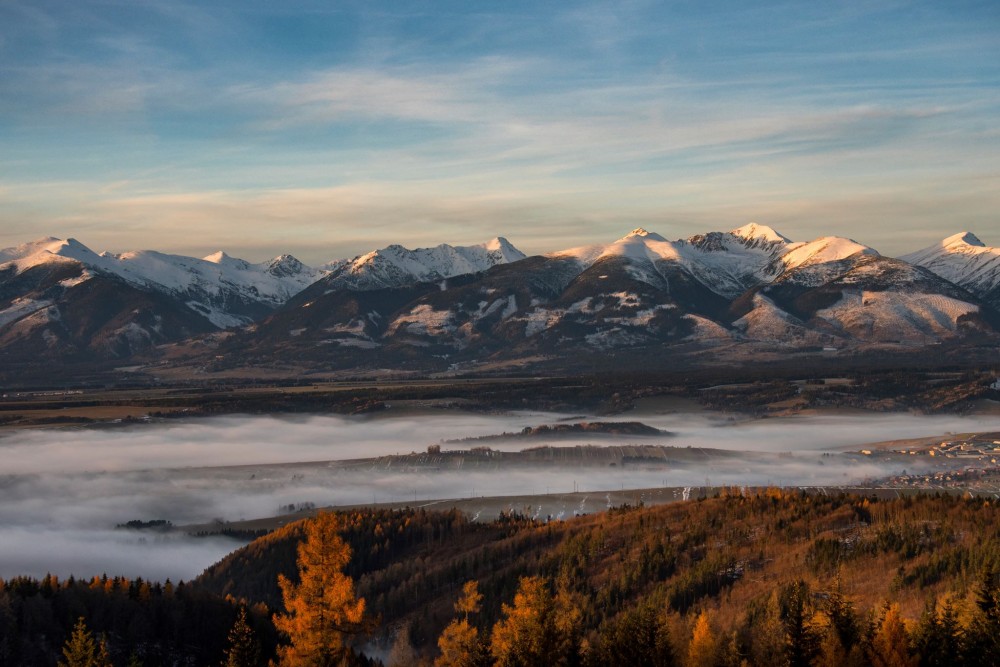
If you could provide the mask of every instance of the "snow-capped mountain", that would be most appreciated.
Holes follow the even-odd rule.
[[[322,289],[371,289],[441,280],[521,259],[525,256],[503,238],[470,247],[441,246],[410,251],[396,245],[349,260],[333,261],[325,268],[310,268],[288,254],[263,263],[251,263],[220,251],[200,259],[148,250],[120,253],[96,253],[77,240],[48,237],[0,251],[0,347],[13,354],[22,349],[62,356],[91,352],[100,356],[125,357],[158,344],[214,330],[248,325],[261,319],[325,276],[333,278]],[[92,310],[82,313],[78,305],[86,300]]]
[[[715,232],[694,236],[686,240],[669,241],[660,235],[640,228],[634,230],[624,237],[608,245],[592,245],[550,253],[551,257],[569,257],[580,263],[581,267],[587,268],[602,260],[615,257],[622,258],[630,265],[633,276],[642,281],[654,281],[677,269],[688,273],[716,293],[726,297],[735,297],[749,287],[766,280],[780,270],[778,260],[793,245],[787,239],[768,227],[751,224],[725,233]]]
[[[99,274],[120,278],[131,285],[160,292],[183,300],[184,304],[220,328],[247,324],[280,305],[323,275],[322,271],[306,267],[293,257],[285,255],[268,262],[253,264],[231,257],[220,251],[201,259],[150,251],[138,251],[119,254],[96,253],[74,239],[45,238],[0,252],[0,271],[13,266],[16,275],[36,266],[51,263],[77,262],[84,267],[81,282]]]
[[[825,237],[809,242],[794,242],[769,227],[751,224],[728,232],[712,232],[674,241],[640,228],[611,243],[575,247],[456,277],[441,283],[388,280],[367,291],[335,286],[332,273],[261,323],[252,334],[241,334],[224,350],[228,355],[251,349],[256,358],[282,357],[319,360],[332,366],[377,364],[399,367],[432,363],[508,363],[518,359],[564,358],[584,365],[609,355],[672,352],[695,349],[854,350],[875,346],[910,349],[973,335],[993,335],[996,321],[973,294],[925,269],[880,255],[876,250],[847,238]]]
[[[995,307],[1000,309],[1000,248],[987,246],[971,232],[962,232],[944,239],[940,243],[902,257],[907,262],[927,268],[942,277],[967,289]]]
[[[887,257],[851,239],[830,236],[799,243],[764,225],[751,224],[726,232],[710,232],[676,240],[639,228],[610,243],[580,246],[528,258],[502,237],[476,246],[442,246],[412,250],[395,245],[313,270],[287,254],[257,265],[219,253],[198,259],[150,251],[97,255],[75,240],[46,239],[0,251],[0,357],[13,359],[40,353],[62,359],[93,355],[120,358],[166,343],[240,324],[208,345],[197,340],[164,354],[181,359],[202,353],[199,368],[305,363],[311,368],[438,368],[449,365],[515,364],[556,358],[573,367],[609,362],[619,355],[656,364],[710,353],[719,359],[739,359],[762,351],[772,354],[853,353],[872,349],[917,350],[928,345],[996,345],[1000,316],[986,297],[995,286],[994,253],[969,235],[947,240],[939,253],[917,253],[912,262]]]
[[[410,250],[398,245],[392,245],[351,259],[331,263],[323,267],[330,273],[322,282],[326,289],[370,290],[397,287],[415,283],[432,282],[486,270],[494,266],[519,261],[526,256],[502,237],[497,237],[485,243],[471,246],[454,246],[442,244],[435,247]]]

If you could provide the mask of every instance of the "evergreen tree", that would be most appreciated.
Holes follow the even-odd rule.
[[[358,633],[364,629],[365,600],[356,598],[352,579],[341,572],[350,560],[351,551],[338,534],[342,525],[335,514],[322,513],[306,524],[306,539],[299,543],[297,562],[299,573],[299,583],[294,583],[280,574],[279,581],[287,613],[274,616],[275,627],[290,638],[292,644],[279,648],[280,664],[290,667],[331,667],[338,664],[348,656],[349,650],[345,644],[345,636]]]
[[[674,657],[665,621],[652,604],[646,603],[636,608],[624,610],[616,619],[605,624],[600,633],[597,644],[591,652],[589,663],[593,665],[626,664],[635,667],[674,667]]]
[[[947,600],[939,611],[936,602],[932,600],[927,605],[915,630],[913,640],[914,649],[919,658],[920,667],[960,667],[963,663],[963,630],[959,622],[957,612],[951,600]]]
[[[829,619],[831,627],[845,651],[849,652],[859,644],[861,637],[861,627],[856,613],[852,604],[842,593],[839,577],[834,590],[830,593],[825,606],[824,611]]]
[[[783,587],[780,599],[781,616],[783,621],[787,662],[790,667],[808,667],[819,652],[820,637],[811,623],[808,605],[808,586],[801,580]]]
[[[229,645],[226,651],[222,667],[257,667],[261,662],[261,651],[259,643],[253,630],[248,623],[246,607],[240,607],[236,620],[228,636]]]
[[[988,568],[982,573],[976,601],[976,609],[965,637],[965,646],[964,657],[967,665],[974,667],[994,665],[1000,653],[1000,589],[997,572]]]
[[[757,599],[750,604],[740,630],[741,642],[751,664],[770,667],[782,667],[787,664],[784,627],[781,618],[777,591],[773,591],[765,600]]]

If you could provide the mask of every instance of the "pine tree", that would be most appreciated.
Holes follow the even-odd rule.
[[[936,602],[932,600],[927,605],[914,634],[913,640],[915,652],[919,656],[921,667],[959,667],[964,664],[962,652],[963,642],[963,630],[958,620],[958,614],[951,600],[946,600],[939,613]]]
[[[323,512],[305,525],[306,539],[299,544],[297,562],[300,582],[296,584],[279,574],[279,583],[287,613],[274,617],[275,627],[290,638],[291,644],[279,648],[280,664],[288,666],[330,667],[341,662],[349,653],[344,641],[346,635],[355,634],[364,629],[365,600],[355,597],[353,581],[342,572],[352,556],[350,549],[339,536],[341,525],[336,515]]]
[[[236,620],[228,635],[228,648],[226,649],[223,667],[257,667],[261,662],[261,652],[259,643],[253,630],[247,620],[247,611],[245,607],[240,607]]]
[[[615,620],[605,624],[599,636],[599,640],[588,661],[594,665],[625,664],[635,667],[673,667],[674,661],[668,630],[664,619],[655,606],[648,602],[638,607],[625,610]]]
[[[785,645],[787,660],[790,667],[808,667],[819,652],[820,637],[811,623],[808,608],[808,588],[804,581],[798,581],[783,587],[780,599],[781,614],[785,633]]]
[[[980,586],[977,592],[976,609],[966,634],[964,656],[966,664],[972,667],[995,664],[996,656],[1000,655],[1000,589],[997,572],[988,569],[982,573]]]

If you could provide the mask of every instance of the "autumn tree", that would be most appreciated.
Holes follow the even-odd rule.
[[[707,612],[703,611],[699,615],[695,623],[691,640],[688,647],[687,658],[685,662],[686,667],[713,667],[716,663],[719,651],[719,643],[712,629]]]
[[[236,620],[228,635],[228,641],[229,645],[226,651],[222,667],[257,667],[261,662],[261,652],[259,643],[253,630],[247,620],[247,612],[245,607],[240,607]]]
[[[104,640],[96,641],[86,626],[85,619],[81,616],[74,627],[73,631],[62,650],[65,662],[59,660],[58,667],[112,667],[106,644]]]
[[[498,667],[571,666],[579,661],[580,612],[573,602],[572,597],[567,590],[562,590],[553,598],[549,583],[544,577],[522,577],[512,606],[504,604],[502,610],[504,616],[493,628],[490,649]]]
[[[910,654],[909,643],[909,636],[904,623],[899,614],[898,605],[886,605],[872,637],[869,648],[869,660],[873,667],[917,667],[918,663],[917,659]]]
[[[478,590],[478,582],[474,580],[464,584],[462,595],[455,604],[455,610],[461,617],[454,620],[445,628],[438,640],[438,644],[441,654],[435,661],[435,667],[474,667],[487,664],[488,657],[478,629],[470,623],[468,616],[479,613],[482,596]]]
[[[364,630],[365,600],[356,598],[352,579],[341,572],[350,560],[351,552],[340,536],[341,523],[334,513],[322,513],[305,525],[305,540],[299,543],[297,561],[299,582],[295,583],[280,574],[278,580],[287,613],[274,616],[275,627],[290,638],[290,645],[279,648],[280,664],[292,667],[329,667],[341,663],[349,654],[344,637]]]

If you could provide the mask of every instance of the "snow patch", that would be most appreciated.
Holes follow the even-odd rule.
[[[0,312],[0,328],[25,316],[50,306],[53,302],[45,300],[34,300],[26,298],[13,299],[10,306]]]
[[[393,335],[401,328],[405,328],[406,333],[428,336],[439,336],[453,333],[456,328],[453,322],[453,313],[449,310],[436,310],[431,306],[424,303],[412,309],[409,313],[397,317],[390,325],[387,332],[388,335]]]
[[[875,342],[919,343],[926,344],[955,333],[960,316],[978,312],[978,306],[946,296],[934,294],[911,294],[887,291],[878,292],[859,290],[845,290],[842,299],[832,306],[817,312],[817,316],[835,325],[855,338]]]

